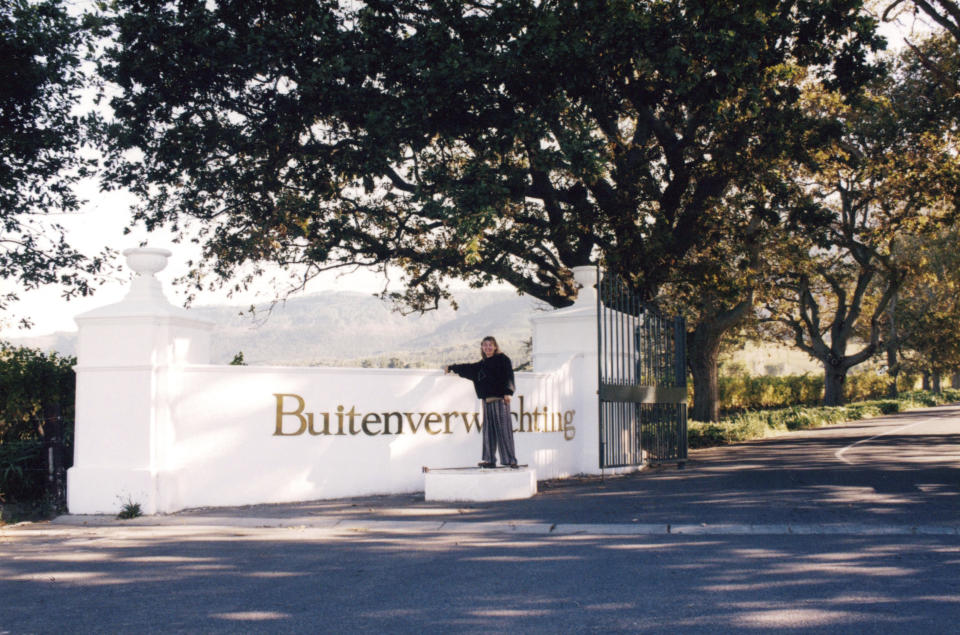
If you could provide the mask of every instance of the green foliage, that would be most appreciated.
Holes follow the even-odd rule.
[[[79,203],[72,186],[87,174],[95,161],[81,152],[84,136],[84,124],[74,112],[86,83],[81,64],[83,49],[91,40],[91,32],[82,19],[75,17],[64,0],[8,0],[0,4],[0,172],[0,220],[4,225],[0,237],[0,279],[15,281],[19,290],[28,290],[44,284],[59,283],[67,295],[88,295],[91,283],[103,269],[107,252],[95,258],[88,258],[67,244],[62,226],[48,220],[51,214],[78,210]],[[17,298],[16,292],[0,293],[0,310]]]
[[[814,404],[821,398],[823,390],[823,377],[806,374],[783,376],[752,376],[744,374],[729,376],[721,376],[718,380],[721,411],[733,411],[750,409],[782,407],[795,404]]]
[[[912,404],[911,407],[930,407],[938,405],[960,401],[960,390],[956,389],[943,389],[940,394],[926,391],[910,391],[900,396],[900,400]]]
[[[81,139],[80,120],[70,112],[79,100],[79,90],[84,83],[80,68],[80,50],[86,36],[78,20],[72,17],[61,0],[9,0],[0,7],[0,108],[0,149],[5,159],[0,165],[0,212],[5,218],[27,213],[45,213],[47,205],[62,209],[76,209],[77,202],[69,187],[79,175],[69,175],[67,170],[88,165],[76,152]]]
[[[63,357],[55,353],[47,353],[33,348],[13,346],[0,341],[0,443],[14,441],[25,441],[40,438],[44,432],[42,424],[37,424],[46,414],[44,408],[57,410],[59,415],[72,422],[73,415],[75,388],[75,375],[73,369],[77,359],[70,357]]]
[[[244,355],[242,351],[241,351],[234,355],[234,356],[228,365],[241,366],[247,365],[244,359]]]
[[[142,510],[140,504],[128,499],[123,504],[121,510],[117,515],[117,519],[133,519],[142,516]]]
[[[818,403],[822,399],[824,387],[823,376],[810,374],[777,376],[752,376],[746,373],[738,373],[733,375],[725,375],[718,378],[721,411],[728,413],[749,410],[780,408],[797,405],[810,405]],[[861,372],[848,375],[845,382],[845,391],[851,401],[860,401],[884,398],[887,393],[889,376],[873,372]],[[914,386],[915,376],[901,373],[897,383],[901,390],[909,390]]]
[[[960,90],[960,34],[952,36],[942,32],[933,31],[926,38],[914,41],[915,46],[905,50],[900,57],[898,71],[904,79],[895,98],[914,116],[904,120],[904,128],[914,130],[927,130],[934,123],[944,129],[955,129],[960,120],[960,101],[956,97]]]
[[[330,267],[401,267],[407,288],[392,297],[416,309],[432,308],[448,294],[445,278],[460,278],[478,287],[499,279],[555,306],[569,304],[577,293],[570,269],[599,257],[652,295],[690,249],[719,243],[727,224],[717,222],[718,201],[736,185],[742,189],[772,161],[795,152],[807,122],[797,106],[798,78],[853,92],[877,69],[865,60],[880,42],[860,0],[824,2],[542,2],[515,0],[476,3],[411,0],[306,3],[271,0],[205,3],[183,0],[158,4],[121,0],[102,5],[113,40],[99,66],[114,119],[100,129],[108,184],[128,188],[145,201],[136,214],[150,229],[164,224],[179,230],[198,219],[203,253],[192,279],[198,284],[243,275],[245,265],[269,260],[293,268],[305,280]]]
[[[25,347],[16,347],[0,342],[0,492],[8,502],[42,500],[46,494],[48,468],[46,447],[54,441],[68,465],[72,455],[73,419],[75,387],[74,359]]]
[[[844,392],[848,400],[852,402],[886,398],[891,379],[889,375],[872,372],[858,372],[849,374],[845,379]],[[901,372],[897,379],[898,391],[909,391],[914,388],[917,380],[916,375]]]
[[[688,441],[691,448],[707,447],[761,438],[789,431],[815,428],[889,414],[912,408],[927,407],[960,401],[960,390],[945,390],[941,395],[919,391],[902,393],[897,399],[881,399],[857,402],[844,406],[799,406],[761,411],[742,412],[717,422],[688,421]]]
[[[842,134],[830,145],[811,149],[812,163],[792,165],[785,176],[809,193],[814,214],[822,219],[812,232],[807,226],[798,232],[787,228],[772,266],[777,292],[771,295],[763,309],[771,324],[780,324],[779,335],[790,337],[795,346],[821,362],[825,370],[824,404],[837,406],[852,396],[844,394],[846,373],[874,356],[880,346],[882,319],[908,277],[909,268],[896,249],[897,241],[906,234],[921,233],[951,221],[955,211],[945,205],[960,184],[960,165],[951,135],[934,124],[927,130],[905,131],[904,120],[919,117],[896,99],[902,76],[895,75],[873,83],[860,99],[854,102],[818,89],[806,92],[804,100],[811,112],[835,121]]]
[[[949,227],[928,236],[905,236],[900,239],[901,258],[911,264],[911,275],[900,292],[892,317],[896,321],[898,350],[902,367],[915,371],[946,373],[960,366],[960,331],[955,327],[960,319],[960,254],[956,248],[960,233],[955,227]],[[960,168],[955,177],[960,192]]]
[[[43,442],[39,439],[26,441],[0,442],[0,493],[5,501],[22,501],[35,499],[43,494],[43,490],[46,473],[45,467],[46,459]]]

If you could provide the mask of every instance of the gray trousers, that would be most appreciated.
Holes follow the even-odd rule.
[[[482,461],[488,463],[496,463],[496,455],[498,451],[502,465],[510,465],[518,463],[515,453],[512,425],[512,419],[509,405],[503,399],[488,403],[484,401],[483,437]]]

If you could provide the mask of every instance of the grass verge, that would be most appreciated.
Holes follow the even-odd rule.
[[[743,412],[717,422],[688,421],[688,442],[690,448],[704,448],[762,438],[789,431],[815,428],[889,414],[916,408],[933,406],[960,401],[960,390],[946,389],[938,394],[926,391],[903,392],[898,398],[863,401],[835,407],[818,407],[796,406],[774,409]]]

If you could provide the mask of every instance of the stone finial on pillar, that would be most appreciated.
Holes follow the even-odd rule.
[[[77,316],[75,320],[79,327],[77,354],[80,366],[123,366],[142,364],[157,366],[174,363],[209,363],[209,341],[212,322],[168,301],[158,279],[153,275],[164,269],[171,254],[167,249],[143,247],[123,250],[128,265],[136,274],[125,297],[119,302],[101,307]]]
[[[168,258],[173,254],[167,249],[143,247],[126,249],[122,253],[126,258],[127,264],[137,275],[132,281],[130,289],[125,297],[126,301],[166,302],[161,285],[154,275],[166,267]]]
[[[173,470],[169,453],[174,433],[173,410],[182,385],[182,370],[191,365],[209,364],[212,322],[168,302],[154,274],[164,269],[171,254],[167,249],[137,248],[123,251],[129,265],[136,273],[126,296],[119,302],[94,309],[75,318],[79,328],[77,343],[77,377],[74,462],[67,474],[67,504],[71,513],[116,513],[126,499],[139,503],[146,514],[164,509],[171,490],[162,486],[163,476]]]
[[[597,299],[596,291],[597,277],[597,271],[594,265],[572,267],[573,274],[579,290],[575,305],[582,306],[586,303],[595,304]]]
[[[597,268],[593,265],[572,267],[572,271],[578,288],[578,294],[573,306],[535,316],[531,321],[533,326],[533,370],[547,372],[554,370],[568,361],[574,356],[597,355],[597,289]]]

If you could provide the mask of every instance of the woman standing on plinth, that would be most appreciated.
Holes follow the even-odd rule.
[[[501,465],[518,468],[514,445],[510,401],[515,389],[514,376],[511,360],[501,352],[494,337],[488,336],[481,341],[481,360],[474,363],[454,364],[443,367],[445,373],[453,372],[459,376],[473,381],[477,396],[484,401],[482,462],[478,463],[480,467],[496,467],[496,455],[499,450]]]

